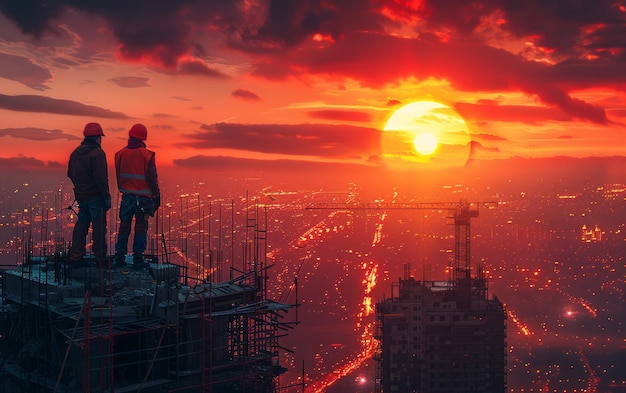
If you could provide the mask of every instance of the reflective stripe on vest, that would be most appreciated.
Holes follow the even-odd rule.
[[[116,170],[118,174],[118,188],[121,193],[153,197],[152,193],[146,181],[145,172],[152,157],[153,153],[144,148],[131,149],[125,148],[116,153],[115,162],[116,160]]]

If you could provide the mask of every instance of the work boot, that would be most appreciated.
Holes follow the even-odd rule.
[[[139,254],[134,254],[133,257],[133,269],[138,270],[143,268],[148,267],[148,263],[144,262],[143,255]]]
[[[126,261],[125,263],[126,256],[123,254],[116,254],[115,257],[114,267],[122,267],[126,266]]]

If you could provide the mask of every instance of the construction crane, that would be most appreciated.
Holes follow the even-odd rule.
[[[497,202],[468,202],[465,198],[457,202],[435,202],[413,203],[390,203],[380,202],[358,203],[318,203],[306,206],[306,209],[351,210],[391,210],[395,209],[406,210],[442,210],[450,212],[448,216],[455,228],[455,244],[453,276],[451,282],[455,284],[462,280],[469,282],[471,279],[470,271],[471,267],[470,260],[470,226],[471,218],[478,217],[480,206],[491,208],[497,205]]]

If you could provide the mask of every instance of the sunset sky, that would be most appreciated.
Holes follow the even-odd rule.
[[[66,165],[68,155],[82,139],[83,125],[94,120],[102,125],[106,135],[102,144],[109,157],[126,143],[128,129],[136,122],[148,126],[148,147],[156,151],[159,166],[183,165],[215,157],[294,160],[383,165],[394,155],[385,144],[387,120],[402,106],[417,101],[431,101],[452,108],[465,123],[464,156],[476,159],[567,156],[574,157],[626,155],[626,0],[523,1],[399,0],[244,0],[213,1],[199,0],[102,1],[82,0],[31,1],[0,0],[0,167]]]

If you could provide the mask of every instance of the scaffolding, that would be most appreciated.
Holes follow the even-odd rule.
[[[145,255],[150,267],[134,270],[130,266],[112,267],[112,258],[100,260],[87,256],[80,267],[69,266],[66,253],[56,245],[53,252],[34,257],[31,246],[25,247],[24,260],[14,268],[2,272],[2,299],[0,318],[0,391],[20,392],[273,392],[278,390],[279,375],[286,371],[279,363],[280,339],[294,322],[284,321],[285,315],[293,305],[273,301],[267,297],[267,213],[262,206],[254,204],[247,207],[241,269],[236,268],[232,254],[229,280],[216,280],[220,275],[209,252],[209,266],[200,257],[192,270],[188,264],[174,264],[169,259],[168,242],[161,232],[162,255]],[[198,202],[199,221],[205,217]],[[159,244],[158,236],[152,243]]]

